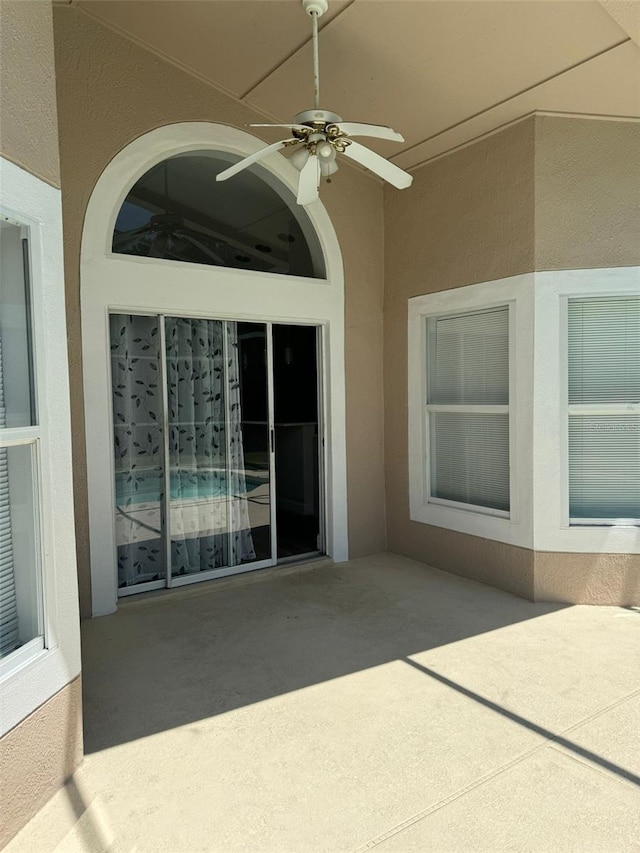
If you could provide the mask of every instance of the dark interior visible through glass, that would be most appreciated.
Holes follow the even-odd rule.
[[[215,176],[241,157],[224,152],[201,151],[176,155],[152,167],[130,190],[118,214],[112,244],[114,253],[281,274],[317,278],[326,278],[322,249],[314,228],[304,208],[297,204],[293,193],[268,171],[260,166],[252,166],[224,182],[216,182]]]

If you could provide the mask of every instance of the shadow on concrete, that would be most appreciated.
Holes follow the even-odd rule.
[[[496,589],[430,569],[397,556],[388,554],[349,563],[258,579],[231,588],[216,587],[216,582],[188,588],[154,599],[127,600],[115,614],[83,623],[83,668],[85,752],[91,753],[273,697],[562,609],[564,605],[532,603]]]
[[[640,777],[632,772],[577,744],[565,737],[557,734],[533,721],[513,712],[485,697],[417,662],[408,658],[403,661],[431,678],[480,704],[488,709],[505,717],[515,723],[561,746],[581,758],[598,765],[604,769],[629,781],[636,785],[640,786]]]

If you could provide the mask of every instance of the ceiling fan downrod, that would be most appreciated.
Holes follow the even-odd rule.
[[[319,110],[320,106],[319,60],[318,35],[318,19],[328,10],[328,0],[302,0],[302,4],[305,11],[312,19],[313,71],[314,95],[314,109]]]

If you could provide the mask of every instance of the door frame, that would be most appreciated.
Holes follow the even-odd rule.
[[[275,447],[275,414],[273,336],[273,322],[255,323],[265,327],[267,389],[267,421],[269,452],[270,557],[250,563],[231,565],[191,574],[174,576],[171,571],[171,537],[167,538],[171,525],[171,501],[164,503],[162,511],[162,535],[165,560],[165,579],[149,581],[126,587],[117,586],[116,593],[118,599],[161,589],[169,589],[201,582],[276,566],[281,562],[278,558],[277,492],[276,452]],[[325,477],[324,456],[322,443],[325,429],[322,406],[322,365],[320,358],[323,329],[321,325],[295,323],[296,328],[302,325],[315,329],[316,335],[316,366],[318,405],[318,438],[317,457],[319,476],[318,489],[320,538],[324,549],[326,538],[325,530],[324,481]],[[128,314],[157,319],[159,331],[160,363],[159,371],[162,388],[162,398],[164,442],[163,464],[164,474],[164,495],[170,495],[170,471],[168,463],[168,416],[166,363],[164,359],[166,351],[166,320],[170,315],[129,310]],[[201,318],[223,323],[240,321],[211,317]],[[112,491],[116,493],[115,466],[112,475]],[[121,316],[121,312],[110,309],[109,316]],[[110,364],[110,387],[113,387],[113,368]],[[111,426],[114,422],[113,401],[111,397]],[[226,351],[227,334],[225,329],[223,336]],[[295,560],[294,556],[285,560],[288,564]],[[184,313],[170,316],[187,317]],[[225,350],[224,361],[229,360]]]
[[[111,161],[98,180],[87,206],[81,248],[81,302],[92,612],[95,617],[117,610],[117,574],[115,554],[115,520],[112,470],[113,448],[109,370],[109,313],[154,313],[174,316],[209,317],[224,320],[321,326],[322,363],[318,365],[321,372],[324,447],[325,529],[325,551],[336,563],[348,559],[344,336],[344,282],[341,252],[333,226],[321,200],[305,208],[322,246],[327,274],[324,280],[113,254],[110,246],[116,217],[131,186],[155,164],[178,153],[210,149],[246,155],[258,150],[264,143],[242,130],[204,122],[189,122],[157,128],[132,142]],[[263,161],[263,167],[294,193],[299,173],[281,154],[275,154]],[[179,275],[180,287],[174,286]]]

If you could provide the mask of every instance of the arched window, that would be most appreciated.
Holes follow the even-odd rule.
[[[241,158],[234,154],[218,151],[197,151],[178,154],[155,165],[134,184],[121,207],[115,225],[112,247],[114,253],[304,277],[326,279],[324,258],[316,232],[304,208],[298,205],[292,192],[266,169],[256,166],[245,170],[228,181],[216,182],[216,175]]]

